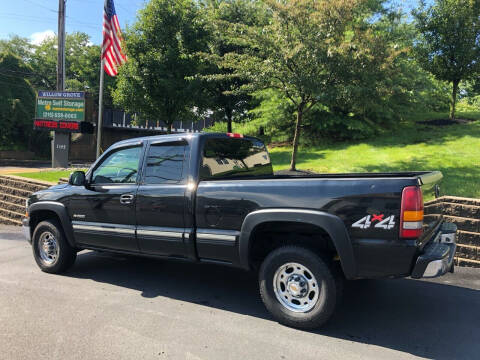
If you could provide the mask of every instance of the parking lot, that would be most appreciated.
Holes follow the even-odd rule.
[[[272,320],[259,299],[255,275],[237,270],[213,265],[200,265],[130,257],[93,252],[80,252],[74,268],[63,276],[43,274],[34,263],[30,246],[22,237],[19,227],[0,226],[0,358],[5,359],[229,359],[362,359],[366,358],[395,359],[418,357],[441,359],[478,359],[480,355],[480,270],[462,268],[435,281],[397,280],[358,281],[347,284],[343,302],[327,326],[315,332],[300,331],[282,326]]]

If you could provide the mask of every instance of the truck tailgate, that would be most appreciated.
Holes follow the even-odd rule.
[[[440,195],[440,184],[443,177],[442,173],[439,171],[432,171],[419,174],[418,178],[419,184],[422,190],[424,202],[429,202],[433,200]],[[439,206],[432,205],[427,207],[423,210],[425,211],[424,222],[424,234],[428,236],[431,232],[435,229],[442,219],[442,212]]]

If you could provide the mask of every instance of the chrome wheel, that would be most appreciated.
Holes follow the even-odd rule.
[[[52,265],[57,261],[58,257],[59,249],[57,241],[54,235],[50,231],[46,231],[42,233],[38,242],[38,248],[40,257],[43,262],[48,265]]]
[[[318,300],[320,289],[316,279],[308,268],[298,263],[286,263],[278,268],[273,278],[273,282],[274,290],[277,300],[287,309],[294,312],[307,312],[315,306]]]

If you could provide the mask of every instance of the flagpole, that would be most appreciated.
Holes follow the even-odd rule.
[[[117,76],[117,67],[125,62],[126,58],[120,46],[120,49],[114,48],[114,43],[121,43],[122,41],[121,33],[114,5],[112,0],[105,0],[104,5],[103,38],[101,53],[100,81],[99,92],[98,120],[97,125],[97,137],[96,158],[99,159],[101,150],[103,107],[104,74],[106,71],[109,76]]]
[[[97,137],[96,156],[97,160],[100,155],[101,147],[102,122],[103,114],[103,98],[104,76],[104,60],[103,56],[101,60],[100,75],[99,98],[98,114],[97,131]]]

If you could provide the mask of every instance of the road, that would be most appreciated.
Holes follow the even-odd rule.
[[[213,265],[201,265],[136,258],[92,252],[81,252],[73,269],[63,276],[41,273],[33,260],[30,246],[22,238],[18,227],[0,226],[0,359],[261,359],[403,359],[416,357],[442,359],[478,359],[480,355],[480,271],[462,268],[435,281],[422,281],[407,279],[350,282],[346,287],[344,300],[331,320],[324,328],[314,332],[301,331],[282,326],[272,320],[260,301],[255,276],[242,271]]]

